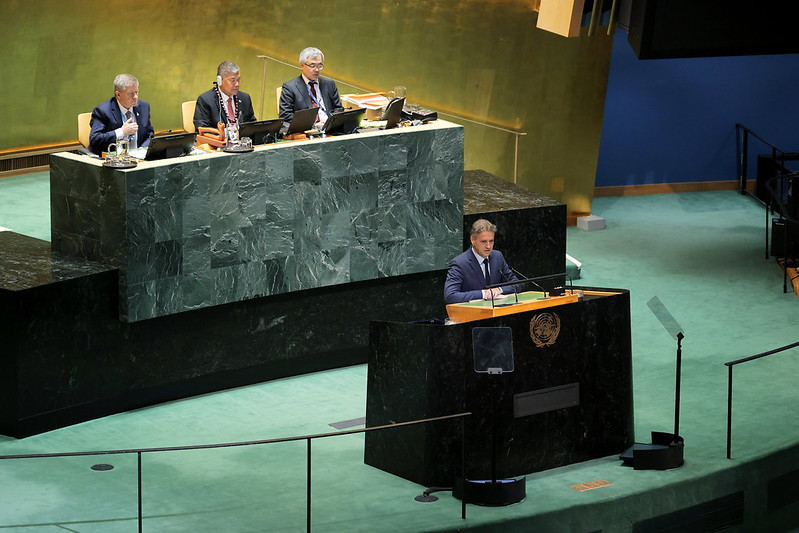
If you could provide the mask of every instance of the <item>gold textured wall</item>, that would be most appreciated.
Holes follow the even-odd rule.
[[[407,86],[408,100],[441,112],[528,134],[519,140],[518,184],[568,203],[570,212],[590,212],[612,38],[601,28],[595,36],[567,39],[535,28],[537,0],[243,0],[196,1],[158,0],[118,1],[78,0],[3,0],[0,5],[4,41],[0,62],[0,104],[5,125],[0,132],[0,150],[76,140],[76,116],[112,96],[112,77],[123,71],[140,78],[140,96],[152,105],[153,124],[157,130],[181,128],[180,103],[210,88],[218,62],[231,59],[242,67],[242,90],[252,94],[258,119],[275,117],[275,88],[299,72],[269,60],[266,70],[266,91],[261,90],[264,61],[256,57],[262,53],[296,65],[298,52],[306,46],[317,46],[327,54],[324,74],[369,90],[387,90],[397,85]],[[514,135],[462,121],[466,134],[466,169],[481,168],[509,180],[513,180]],[[353,90],[340,83],[341,94]],[[258,114],[263,95],[264,114]]]

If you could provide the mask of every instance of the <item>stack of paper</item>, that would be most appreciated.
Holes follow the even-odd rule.
[[[358,107],[368,109],[375,110],[384,108],[388,103],[389,101],[387,97],[380,93],[367,93],[369,94],[347,95],[342,96],[342,100],[347,101]]]

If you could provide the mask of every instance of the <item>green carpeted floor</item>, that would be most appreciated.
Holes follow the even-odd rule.
[[[615,456],[530,475],[526,501],[506,508],[469,507],[467,520],[460,519],[460,502],[444,492],[434,504],[413,501],[424,488],[362,464],[363,436],[356,434],[313,441],[313,531],[336,532],[496,531],[629,531],[633,523],[745,485],[752,470],[799,469],[792,451],[799,443],[795,377],[799,362],[799,350],[794,349],[736,369],[731,461],[726,458],[727,367],[722,363],[799,341],[799,298],[782,292],[782,272],[773,259],[764,259],[764,210],[736,191],[595,198],[592,213],[606,218],[607,229],[590,232],[568,228],[567,252],[583,263],[579,285],[622,288],[631,290],[636,432],[638,441],[648,441],[650,430],[671,431],[674,413],[674,375],[676,344],[645,304],[656,295],[684,328],[681,433],[686,442],[686,465],[671,471],[635,471],[622,465]],[[286,379],[128,412],[20,440],[0,436],[0,455],[188,445],[263,439],[336,431],[330,424],[365,416],[366,366],[360,366]],[[266,446],[142,454],[144,532],[284,532],[305,530],[306,446],[303,441]],[[0,461],[0,530],[29,533],[137,531],[137,456],[133,455]],[[49,241],[49,196],[46,172],[0,179],[0,226]],[[569,486],[598,479],[610,481],[611,485],[582,493]],[[113,471],[94,471],[91,466],[100,463],[113,464]],[[762,463],[782,453],[790,455],[782,462]]]
[[[18,233],[44,240],[50,241],[50,214],[49,175],[48,171],[0,178],[0,228],[8,228]]]

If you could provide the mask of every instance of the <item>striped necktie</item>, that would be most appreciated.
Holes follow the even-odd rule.
[[[312,104],[311,104],[313,108],[319,107],[318,103],[318,95],[315,87],[316,81],[309,81],[309,90],[312,97]]]

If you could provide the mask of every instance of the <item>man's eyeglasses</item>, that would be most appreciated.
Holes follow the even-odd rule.
[[[322,70],[325,66],[321,63],[306,63],[305,65],[311,69],[314,70]]]

